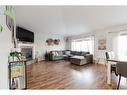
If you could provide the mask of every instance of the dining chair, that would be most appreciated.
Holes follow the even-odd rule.
[[[106,59],[107,65],[108,63],[108,59],[115,58],[115,56],[114,52],[110,51],[112,52],[105,52]],[[111,65],[111,72],[113,72],[114,71],[116,76],[117,76],[116,69],[116,64],[112,64]],[[115,62],[116,63],[116,61],[112,61],[110,62]]]
[[[116,68],[117,74],[119,75],[118,86],[117,84],[117,89],[119,89],[121,78],[121,76],[127,78],[127,62],[119,62],[116,64]]]

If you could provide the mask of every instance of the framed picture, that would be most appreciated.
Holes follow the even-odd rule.
[[[98,41],[98,50],[106,50],[106,39],[101,39],[99,40]]]

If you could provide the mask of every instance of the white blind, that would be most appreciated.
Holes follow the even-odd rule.
[[[89,52],[93,54],[94,50],[94,36],[90,36],[90,37],[80,39],[72,40],[71,45],[71,50],[76,51],[84,51]]]
[[[118,46],[119,50],[118,48],[118,54],[119,58],[127,58],[127,35],[120,35],[119,37]]]
[[[126,45],[127,41],[127,31],[120,31],[118,32],[113,32],[108,34],[108,51],[113,51],[114,52],[116,57],[121,58],[127,58],[127,43]]]

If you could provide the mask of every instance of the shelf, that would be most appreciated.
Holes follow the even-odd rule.
[[[27,87],[27,85],[26,80],[27,82],[26,75],[26,60],[21,60],[23,61],[17,61],[9,62],[8,69],[9,67],[9,85],[10,89],[26,89]]]
[[[9,64],[13,63],[22,62],[26,62],[28,60],[24,60],[20,61],[13,61],[9,62]]]

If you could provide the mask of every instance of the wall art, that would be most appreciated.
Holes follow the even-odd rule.
[[[106,50],[106,39],[99,39],[98,42],[98,50]]]

